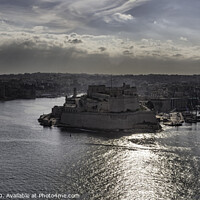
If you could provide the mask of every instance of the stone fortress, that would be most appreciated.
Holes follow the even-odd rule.
[[[84,95],[80,97],[77,97],[76,93],[76,89],[74,89],[74,93],[72,98],[66,98],[66,101],[64,105],[65,111],[78,112],[110,112],[115,113],[120,112],[124,112],[135,111],[139,109],[138,97],[136,88],[134,87],[130,87],[130,85],[126,85],[124,83],[122,87],[107,87],[104,85],[93,85],[88,87],[87,95]]]
[[[123,130],[140,129],[148,131],[155,130],[159,129],[159,125],[156,119],[154,112],[147,109],[143,107],[139,104],[137,92],[136,87],[130,87],[130,85],[123,84],[123,87],[107,87],[104,85],[92,85],[88,87],[87,94],[81,96],[77,96],[75,88],[74,93],[72,97],[66,98],[64,105],[60,107],[56,106],[52,109],[51,115],[59,119],[59,125],[68,127],[81,128],[103,130]]]

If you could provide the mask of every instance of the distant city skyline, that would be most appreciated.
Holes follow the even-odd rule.
[[[0,74],[19,73],[46,72],[81,73],[120,74],[148,74],[152,73],[163,74],[200,74],[200,25],[199,21],[200,17],[200,0],[194,0],[104,0],[100,1],[94,0],[0,0]]]

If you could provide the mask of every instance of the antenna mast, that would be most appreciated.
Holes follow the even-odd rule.
[[[112,73],[111,75],[111,89],[112,87]]]

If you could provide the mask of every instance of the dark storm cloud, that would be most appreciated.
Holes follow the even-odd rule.
[[[49,43],[41,45],[35,44],[34,40],[29,40],[25,41],[17,42],[2,45],[0,49],[0,73],[12,73],[35,72],[39,71],[44,72],[58,72],[95,73],[101,73],[124,74],[130,73],[137,74],[146,74],[154,72],[161,73],[177,73],[177,69],[180,74],[189,74],[198,73],[199,69],[199,60],[193,61],[189,59],[187,60],[175,60],[171,58],[166,59],[162,59],[154,57],[147,56],[138,58],[129,56],[130,52],[128,50],[124,51],[124,56],[123,54],[116,56],[111,56],[107,54],[89,53],[85,50],[81,50],[75,47],[63,47],[50,44]]]
[[[99,47],[99,50],[102,52],[106,50],[106,48],[104,47]]]
[[[14,43],[7,45],[1,47],[0,56],[0,63],[1,73],[5,73],[5,71],[14,72],[19,72],[17,71],[23,72],[46,71],[57,71],[55,70],[65,71],[65,67],[67,68],[68,64],[74,60],[76,60],[77,56],[80,57],[88,54],[87,53],[86,51],[82,51],[72,47],[64,49],[59,47],[54,46],[47,48],[47,46],[42,47],[44,48],[39,48],[35,46],[35,44],[30,41],[28,42],[29,41],[21,43],[20,44]],[[73,71],[73,67],[71,70]]]
[[[128,50],[124,50],[123,53],[125,55],[133,55],[131,54],[133,53]]]
[[[200,12],[200,0],[194,0],[104,0],[100,1],[92,0],[17,0],[0,0],[0,61],[1,73],[23,71],[63,71],[77,72],[80,70],[85,72],[114,73],[147,73],[164,72],[189,73],[197,72],[197,63],[199,60],[200,22],[199,24]]]
[[[73,39],[71,40],[72,39],[68,40],[69,43],[78,44],[78,43],[82,43],[82,40],[78,39]]]
[[[184,55],[180,54],[176,54],[172,56],[176,57],[182,57]]]

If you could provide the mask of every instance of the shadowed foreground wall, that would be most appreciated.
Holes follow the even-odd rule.
[[[63,113],[61,117],[61,123],[65,124],[67,126],[80,128],[101,129],[127,129],[140,128],[142,127],[147,128],[148,125],[153,124],[157,125],[157,121],[153,112],[147,111],[149,112],[143,111],[137,111],[139,112],[121,113],[90,113],[86,112],[78,113]]]

